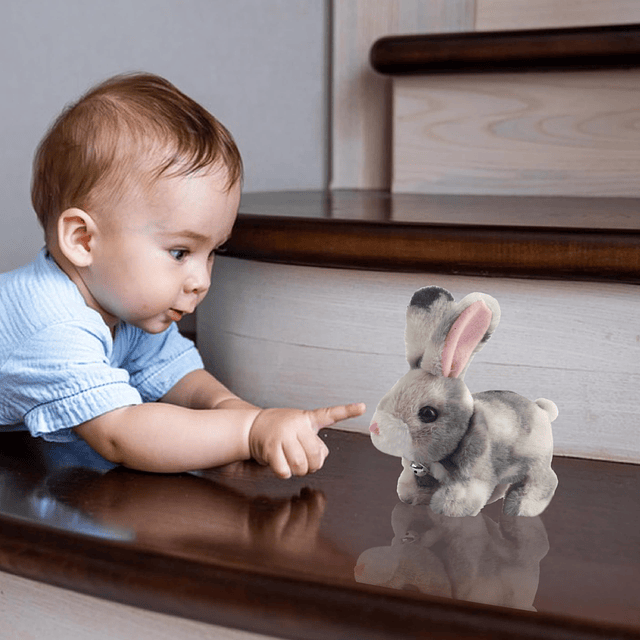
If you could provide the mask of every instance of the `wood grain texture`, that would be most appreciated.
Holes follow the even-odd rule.
[[[490,74],[479,76],[467,75],[421,78],[399,78],[394,81],[394,192],[637,197],[640,193],[637,177],[640,166],[640,118],[637,106],[640,102],[640,70],[611,70],[562,73]]]
[[[637,389],[640,382],[640,339],[636,319],[640,313],[640,299],[636,286],[457,277],[429,274],[382,273],[276,265],[221,257],[217,263],[213,288],[198,314],[199,345],[207,366],[237,393],[260,405],[309,407],[362,400],[369,406],[366,416],[343,424],[343,428],[364,432],[379,400],[407,369],[404,359],[404,312],[412,293],[420,287],[435,284],[449,289],[457,299],[473,291],[483,291],[498,298],[504,317],[494,339],[476,359],[466,379],[472,392],[505,387],[532,398],[549,397],[560,407],[560,417],[553,426],[557,453],[585,457],[640,462],[640,449]]]
[[[485,31],[515,29],[567,27],[579,26],[640,23],[640,3],[636,0],[563,0],[559,2],[555,0],[476,0],[476,14],[475,29]]]
[[[414,33],[468,30],[473,28],[475,0],[367,0],[342,0],[333,3],[332,34],[332,169],[331,188],[388,188],[390,184],[391,94],[390,80],[376,74],[369,65],[369,51],[373,42],[380,37],[392,33]]]
[[[2,637],[7,639],[28,638],[46,638],[50,640],[128,640],[201,640],[212,638],[219,640],[268,640],[268,636],[212,625],[120,604],[5,573],[0,572],[0,609],[2,617]]]

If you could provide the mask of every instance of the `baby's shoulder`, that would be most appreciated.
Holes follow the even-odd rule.
[[[88,308],[75,284],[42,252],[35,261],[16,270],[0,275],[0,355],[4,351],[12,349],[12,345],[23,343],[39,335],[50,335],[60,332],[67,336],[67,340],[72,340],[74,332],[94,334],[102,340],[106,327],[97,313]]]

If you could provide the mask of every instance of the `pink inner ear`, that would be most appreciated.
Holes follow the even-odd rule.
[[[465,309],[452,326],[445,340],[445,344],[442,355],[442,371],[444,377],[458,377],[467,364],[474,350],[484,336],[492,321],[492,312],[483,300],[478,300]]]

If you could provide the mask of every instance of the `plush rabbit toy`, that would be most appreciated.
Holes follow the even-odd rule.
[[[533,402],[511,391],[493,391],[471,394],[463,381],[469,362],[491,336],[500,319],[500,307],[495,299],[483,293],[472,293],[456,304],[450,292],[438,287],[426,287],[414,293],[407,311],[405,342],[406,354],[410,369],[379,402],[370,426],[373,444],[384,453],[402,457],[404,469],[398,481],[398,498],[409,504],[428,504],[435,513],[450,516],[477,515],[484,505],[504,497],[503,512],[507,515],[537,516],[547,507],[557,487],[557,478],[551,467],[553,448],[551,423],[558,415],[556,404],[543,398]]]

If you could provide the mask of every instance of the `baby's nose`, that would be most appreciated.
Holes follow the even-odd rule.
[[[194,293],[199,295],[203,295],[208,291],[209,287],[209,283],[199,282],[201,283],[192,283],[185,287],[186,293]]]
[[[208,271],[205,272],[194,274],[185,281],[184,288],[185,293],[192,294],[192,293],[204,295],[208,290],[210,286],[210,275]]]

